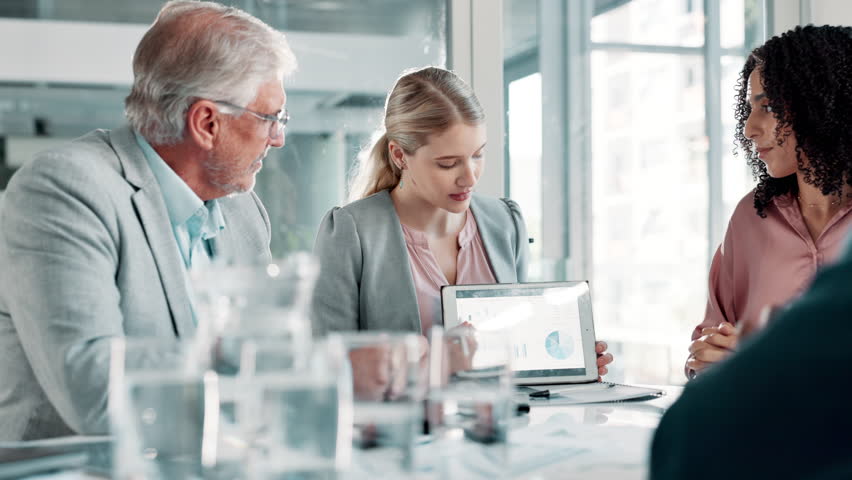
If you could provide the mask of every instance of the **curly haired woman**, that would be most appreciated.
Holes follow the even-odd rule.
[[[742,334],[759,329],[765,324],[771,307],[789,302],[808,286],[818,268],[836,258],[843,247],[845,234],[852,223],[852,177],[849,170],[852,150],[852,28],[808,25],[772,38],[752,52],[746,61],[739,80],[736,108],[736,138],[758,181],[757,187],[740,201],[732,216],[724,239],[713,259],[710,271],[708,302],[704,321],[695,328],[686,367],[688,378],[725,358],[734,350]]]

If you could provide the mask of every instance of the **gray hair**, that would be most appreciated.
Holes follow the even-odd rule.
[[[428,143],[428,136],[442,133],[459,122],[471,125],[478,125],[485,121],[485,114],[471,87],[451,71],[435,67],[426,67],[421,69],[405,72],[397,81],[386,100],[384,125],[375,136],[371,147],[361,152],[349,185],[349,202],[361,199],[385,189],[394,187],[399,183],[401,172],[395,163],[390,160],[389,141],[395,141],[406,154],[413,155],[416,150]]]
[[[238,105],[245,105],[254,100],[261,85],[277,79],[281,80],[296,69],[296,60],[284,35],[258,19],[239,9],[212,2],[184,0],[174,0],[167,3],[160,11],[157,18],[138,44],[133,60],[134,83],[130,94],[125,101],[125,113],[130,125],[153,144],[175,144],[183,139],[186,113],[191,105],[200,98],[225,101]]]

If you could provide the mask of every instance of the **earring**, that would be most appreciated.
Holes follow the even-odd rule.
[[[401,190],[402,188],[403,190],[403,183],[404,183],[402,178],[401,177],[397,187]]]

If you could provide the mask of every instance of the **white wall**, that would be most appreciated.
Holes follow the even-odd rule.
[[[811,23],[818,25],[830,24],[852,26],[852,1],[846,0],[767,0],[773,2],[774,18],[771,23],[772,29],[769,35],[776,35],[793,28],[797,25],[803,25]]]
[[[56,147],[60,146],[71,140],[70,138],[8,136],[6,139],[6,164],[8,167],[15,168],[22,166],[24,162],[32,158],[36,153]]]
[[[115,105],[99,107],[96,100],[82,108],[77,104],[65,107],[60,120],[54,121],[52,133],[62,135],[80,125],[86,125],[85,130],[110,127],[123,120],[123,116],[116,117],[123,95],[114,98],[120,90],[111,87],[128,88],[132,82],[132,56],[148,25],[93,22],[37,20],[0,18],[0,82],[42,85],[50,85],[42,91],[65,98],[69,92],[57,86],[78,84],[86,87],[81,94],[104,100],[116,99]],[[309,32],[289,32],[287,36],[299,63],[299,69],[285,81],[288,97],[288,108],[295,120],[287,129],[294,133],[323,133],[344,130],[350,132],[372,132],[380,123],[382,108],[336,108],[335,103],[353,93],[363,95],[383,97],[403,70],[417,66],[444,64],[446,55],[442,32],[424,36],[415,32],[398,36]],[[34,108],[28,98],[36,88],[22,87],[23,95],[15,98],[9,87],[4,87],[5,98],[0,99],[0,116],[7,114],[6,125],[14,115],[22,122],[32,122],[19,113],[34,114],[42,109],[40,100]],[[81,122],[75,122],[71,115],[85,115]],[[10,130],[21,134],[25,130]]]
[[[810,11],[811,9],[811,23],[818,25],[826,24],[852,26],[852,3],[848,0],[811,0]]]
[[[787,31],[800,24],[800,0],[768,0],[773,2],[773,8],[772,10],[774,18],[770,20],[770,28],[767,36],[770,37]]]
[[[137,44],[149,25],[39,20],[0,19],[0,81],[25,82],[53,82],[98,85],[130,85],[132,81],[132,57]],[[384,95],[402,70],[415,66],[435,64],[441,47],[439,40],[413,35],[394,38],[390,42],[386,36],[303,32],[291,32],[286,34],[299,62],[299,69],[287,83],[289,89],[311,91],[335,91],[368,93]],[[377,78],[388,78],[387,85],[376,82]]]
[[[449,29],[450,33],[448,66],[472,86],[486,114],[486,126],[488,134],[487,162],[485,170],[477,185],[477,192],[492,196],[505,196],[504,136],[505,129],[503,87],[502,0],[450,0]]]

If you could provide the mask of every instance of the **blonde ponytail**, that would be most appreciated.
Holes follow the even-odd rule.
[[[352,202],[369,196],[386,189],[395,187],[399,182],[401,173],[395,164],[389,158],[389,141],[386,133],[382,133],[372,143],[372,148],[362,151],[354,168],[349,187],[348,202]]]

